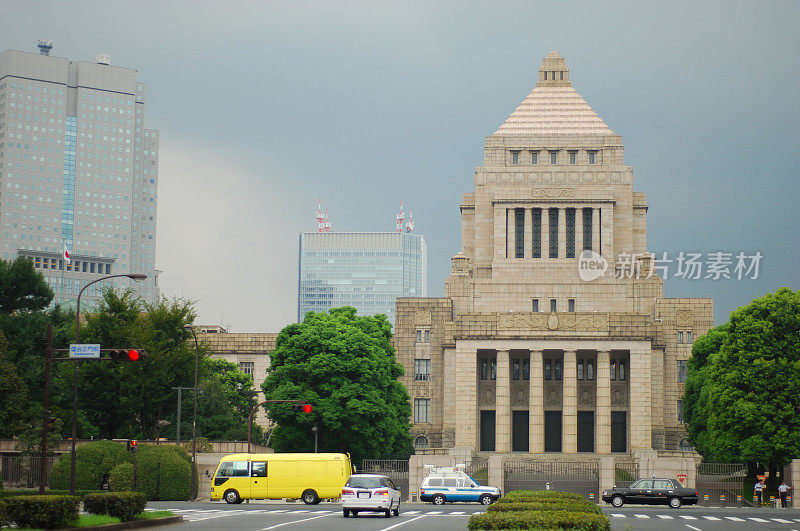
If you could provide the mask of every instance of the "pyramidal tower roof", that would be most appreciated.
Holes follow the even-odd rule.
[[[551,52],[542,60],[537,85],[493,135],[496,136],[516,136],[613,135],[614,133],[571,86],[569,75],[565,60],[556,52]]]

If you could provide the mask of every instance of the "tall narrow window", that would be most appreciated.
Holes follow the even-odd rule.
[[[546,359],[544,363],[544,379],[547,380],[552,380],[552,360],[548,359]]]
[[[531,151],[531,164],[538,164],[538,151]]]
[[[430,399],[414,399],[415,413],[415,422],[420,423],[425,423],[430,422]]]
[[[584,378],[584,361],[583,359],[579,359],[576,364],[577,370],[577,380],[583,380]]]
[[[541,248],[542,212],[542,208],[534,208],[532,212],[533,234],[532,232],[533,254],[533,258],[541,258],[542,249]]]
[[[568,299],[568,312],[575,312],[575,299]]]
[[[519,164],[519,151],[511,151],[512,159],[512,164]]]
[[[557,312],[557,299],[550,299],[550,312]]]
[[[557,380],[561,380],[562,378],[562,361],[560,360],[555,360],[554,365],[554,379]]]
[[[684,383],[686,380],[688,372],[687,361],[685,360],[677,360],[677,381],[680,383]]]
[[[539,299],[532,299],[532,312],[539,312]]]
[[[616,380],[617,368],[617,361],[616,359],[612,359],[610,365],[610,380]]]
[[[550,164],[557,164],[557,157],[558,151],[550,151]]]
[[[684,333],[683,331],[679,331],[678,334],[678,343],[680,344],[684,343]]]
[[[588,163],[593,166],[596,162],[596,152],[594,151],[588,151]]]
[[[677,404],[677,419],[678,423],[683,424],[684,420],[683,415],[683,401],[678,399]]]
[[[582,229],[583,241],[583,250],[592,250],[592,221],[593,208],[583,208],[583,225]]]
[[[487,380],[489,375],[488,373],[489,371],[489,360],[484,358],[482,359],[481,360],[481,380]]]
[[[415,381],[430,381],[430,376],[431,360],[427,359],[415,359]]]
[[[686,343],[692,343],[692,332],[690,331],[686,331]]]
[[[594,360],[587,360],[586,363],[586,379],[589,380],[593,380],[594,378]]]
[[[530,376],[530,360],[528,359],[523,359],[522,362],[522,376],[523,380],[529,380]]]
[[[569,154],[569,161],[571,165],[573,165],[577,164],[577,152],[575,151],[570,151]]]
[[[525,212],[523,208],[514,208],[515,222],[515,258],[524,258],[524,233],[525,225],[524,220],[525,216]]]
[[[549,222],[549,258],[558,258],[558,231],[559,208],[548,208]]]
[[[512,379],[515,380],[519,380],[520,378],[520,360],[518,359],[514,359],[512,363]]]
[[[618,379],[619,381],[623,381],[626,379],[625,362],[624,360],[619,360],[618,365]]]
[[[491,380],[496,380],[497,370],[497,364],[496,359],[492,359],[490,362],[490,374]]]
[[[566,221],[566,258],[575,258],[575,233],[576,209],[572,208],[567,208],[565,213]]]

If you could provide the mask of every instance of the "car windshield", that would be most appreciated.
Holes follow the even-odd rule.
[[[377,488],[381,486],[381,478],[377,477],[361,476],[352,476],[347,480],[346,486],[357,488]]]

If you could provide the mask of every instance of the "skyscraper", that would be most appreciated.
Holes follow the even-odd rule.
[[[0,255],[4,260],[26,255],[43,274],[56,295],[55,300],[73,301],[86,284],[102,276],[123,273],[146,273],[148,278],[137,283],[126,278],[93,284],[82,297],[90,307],[104,285],[131,289],[148,302],[159,298],[155,260],[159,143],[157,130],[145,129],[145,86],[137,82],[135,69],[112,66],[108,55],[98,54],[94,61],[74,61],[48,55],[53,43],[40,42],[40,54],[10,50],[0,53],[0,234]],[[70,260],[64,258],[65,248],[69,250]]]
[[[405,232],[387,233],[350,233],[318,232],[320,233],[300,233],[299,287],[298,296],[298,321],[302,321],[306,312],[311,311],[319,312],[346,305],[355,307],[360,315],[386,314],[390,322],[394,324],[395,302],[398,297],[425,297],[427,292],[427,246],[422,235]]]

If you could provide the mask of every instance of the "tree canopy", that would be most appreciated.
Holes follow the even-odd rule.
[[[728,462],[764,463],[775,469],[800,455],[800,292],[782,288],[776,292],[757,299],[733,312],[728,323],[714,329],[695,342],[684,394],[684,415],[692,442],[704,458]]]
[[[313,425],[318,427],[319,451],[349,452],[355,463],[365,458],[407,458],[411,452],[410,423],[411,410],[408,392],[398,379],[403,373],[403,367],[396,362],[391,340],[391,326],[385,315],[357,316],[354,307],[343,307],[320,313],[309,312],[302,323],[286,326],[277,337],[275,350],[271,355],[270,373],[262,386],[266,399],[277,400],[302,399],[313,405],[312,414],[293,412],[288,404],[270,404],[269,415],[277,424],[271,439],[272,446],[278,451],[314,451]]]
[[[47,307],[53,298],[53,292],[44,279],[43,275],[34,268],[30,259],[20,256],[12,261],[0,260],[0,313],[10,314],[20,310],[33,311],[40,311]]]

